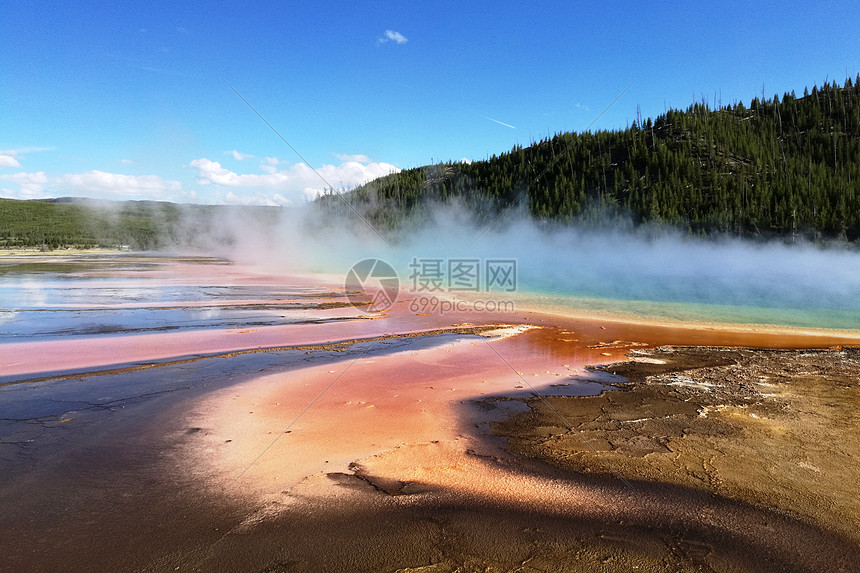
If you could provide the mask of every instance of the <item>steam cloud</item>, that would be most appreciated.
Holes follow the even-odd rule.
[[[846,328],[860,327],[860,253],[847,247],[820,248],[809,244],[790,245],[775,241],[763,243],[737,239],[695,239],[670,230],[648,233],[629,229],[581,227],[546,228],[523,214],[507,217],[486,231],[459,204],[433,205],[431,221],[398,237],[397,241],[387,241],[363,223],[349,225],[325,220],[311,207],[284,210],[283,216],[270,228],[235,216],[214,226],[234,237],[231,246],[210,244],[224,255],[237,260],[253,262],[281,272],[323,272],[343,276],[354,263],[370,256],[386,260],[399,272],[408,288],[409,263],[415,259],[486,258],[517,259],[518,292],[511,296],[523,303],[573,307],[585,304],[599,308],[675,318],[759,322]]]

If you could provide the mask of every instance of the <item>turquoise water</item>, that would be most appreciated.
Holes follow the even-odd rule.
[[[518,308],[530,308],[576,313],[596,314],[622,318],[643,318],[664,321],[703,323],[751,324],[831,329],[860,330],[860,309],[789,308],[740,305],[599,298],[550,293],[529,292],[524,290],[518,293],[514,299]]]
[[[724,274],[716,267],[699,266],[694,273],[690,269],[668,266],[647,268],[618,266],[593,267],[587,270],[568,272],[562,281],[557,274],[529,275],[527,265],[522,275],[523,280],[517,296],[520,305],[630,317],[640,317],[669,321],[775,325],[814,328],[860,330],[860,274],[842,267],[825,274],[819,268],[814,275],[801,267],[774,269],[763,269],[759,272]]]

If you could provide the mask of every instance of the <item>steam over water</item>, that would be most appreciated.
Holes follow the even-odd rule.
[[[855,329],[860,328],[860,253],[855,246],[818,247],[810,244],[787,244],[777,241],[759,242],[737,239],[694,239],[674,231],[649,231],[566,227],[545,228],[524,216],[505,217],[488,227],[476,224],[461,208],[448,205],[435,208],[435,220],[415,231],[402,233],[397,240],[385,240],[367,226],[328,225],[299,210],[290,212],[271,233],[249,231],[254,225],[244,225],[229,256],[250,259],[290,271],[318,271],[345,275],[351,264],[368,257],[384,258],[401,274],[403,288],[410,289],[410,263],[420,259],[487,258],[515,259],[517,263],[517,293],[492,293],[497,300],[500,294],[520,304],[575,310],[600,311],[656,318]]]
[[[710,242],[667,236],[647,241],[621,233],[603,236],[570,236],[564,238],[571,247],[556,259],[542,250],[539,255],[524,258],[521,272],[524,290],[535,292],[535,302],[566,308],[574,307],[684,320],[780,324],[796,326],[855,329],[860,327],[860,253],[844,250],[823,250],[810,246],[790,246],[779,244],[754,244],[738,240]]]

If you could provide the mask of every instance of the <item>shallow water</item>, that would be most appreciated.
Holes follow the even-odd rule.
[[[206,269],[213,270],[215,265],[230,266],[228,262],[217,258],[117,255],[6,257],[0,259],[0,339],[30,339],[57,336],[110,334],[179,329],[237,328],[294,324],[313,318],[300,304],[322,298],[346,301],[342,293],[325,292],[325,288],[242,280],[215,284]],[[722,275],[720,269],[703,267],[699,272],[686,272],[686,262],[664,267],[635,259],[626,266],[606,263],[554,269],[564,277],[539,272],[529,261],[520,261],[518,292],[481,293],[483,298],[513,301],[516,308],[527,308],[569,314],[584,313],[629,319],[644,318],[670,322],[748,324],[852,330],[860,329],[860,273],[851,268],[855,256],[843,252],[829,278],[817,267],[805,273],[800,259],[794,268],[783,261],[780,273],[756,273],[752,261],[742,266],[749,272]],[[202,283],[186,271],[200,268]],[[401,296],[408,295],[408,280],[403,279]],[[231,278],[223,269],[217,276]],[[177,275],[177,262],[184,267]]]
[[[203,274],[203,281],[196,284],[189,270],[204,267],[206,261],[195,261],[190,268],[187,260],[179,261],[168,257],[160,258],[128,259],[112,256],[79,258],[53,259],[16,261],[7,259],[0,262],[0,340],[7,342],[54,339],[58,337],[116,335],[178,330],[241,329],[333,320],[338,316],[321,317],[315,305],[322,300],[336,304],[344,295],[317,288],[295,285],[217,284],[212,281],[231,278]],[[210,264],[224,264],[214,258]]]

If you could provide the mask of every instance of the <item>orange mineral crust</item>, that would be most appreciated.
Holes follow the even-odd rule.
[[[507,339],[446,336],[441,345],[370,356],[359,356],[351,360],[302,368],[291,372],[262,377],[212,394],[189,415],[187,425],[212,428],[201,463],[209,463],[231,487],[275,493],[290,489],[309,476],[323,472],[348,472],[353,461],[415,444],[461,441],[460,454],[464,456],[473,423],[465,404],[482,397],[515,395],[533,390],[546,391],[550,384],[575,384],[583,393],[599,387],[595,382],[570,381],[571,376],[585,377],[580,364],[555,364],[550,372],[543,357],[529,357]],[[520,371],[505,362],[505,354],[513,359]],[[373,343],[382,348],[388,341]]]
[[[489,398],[520,398],[535,395],[581,395],[597,393],[607,388],[584,366],[621,360],[634,348],[690,342],[698,345],[789,347],[824,346],[846,341],[837,337],[811,337],[793,333],[763,335],[755,332],[668,327],[553,317],[551,326],[523,325],[476,335],[434,335],[426,346],[393,339],[370,341],[365,349],[342,361],[305,366],[288,372],[264,376],[210,394],[188,414],[187,426],[207,428],[206,446],[195,445],[189,456],[199,455],[198,468],[207,467],[206,475],[217,475],[227,490],[275,495],[291,489],[307,477],[322,473],[351,471],[351,464],[362,459],[384,457],[402,459],[407,465],[386,479],[450,485],[431,463],[419,463],[422,455],[438,456],[441,449],[454,465],[473,463],[475,425],[492,419],[473,404]],[[393,314],[370,324],[375,335],[379,325],[398,324],[398,332],[414,332],[420,323],[438,326],[438,318]],[[355,335],[353,325],[335,325],[325,334],[330,339],[346,339]],[[497,399],[494,414],[516,411],[522,403]],[[548,317],[533,314],[526,318],[535,323],[547,323]],[[488,484],[487,479],[470,479],[473,484]],[[512,322],[525,317],[502,316]],[[496,488],[490,486],[485,493],[492,496]],[[340,328],[341,336],[330,334]]]

